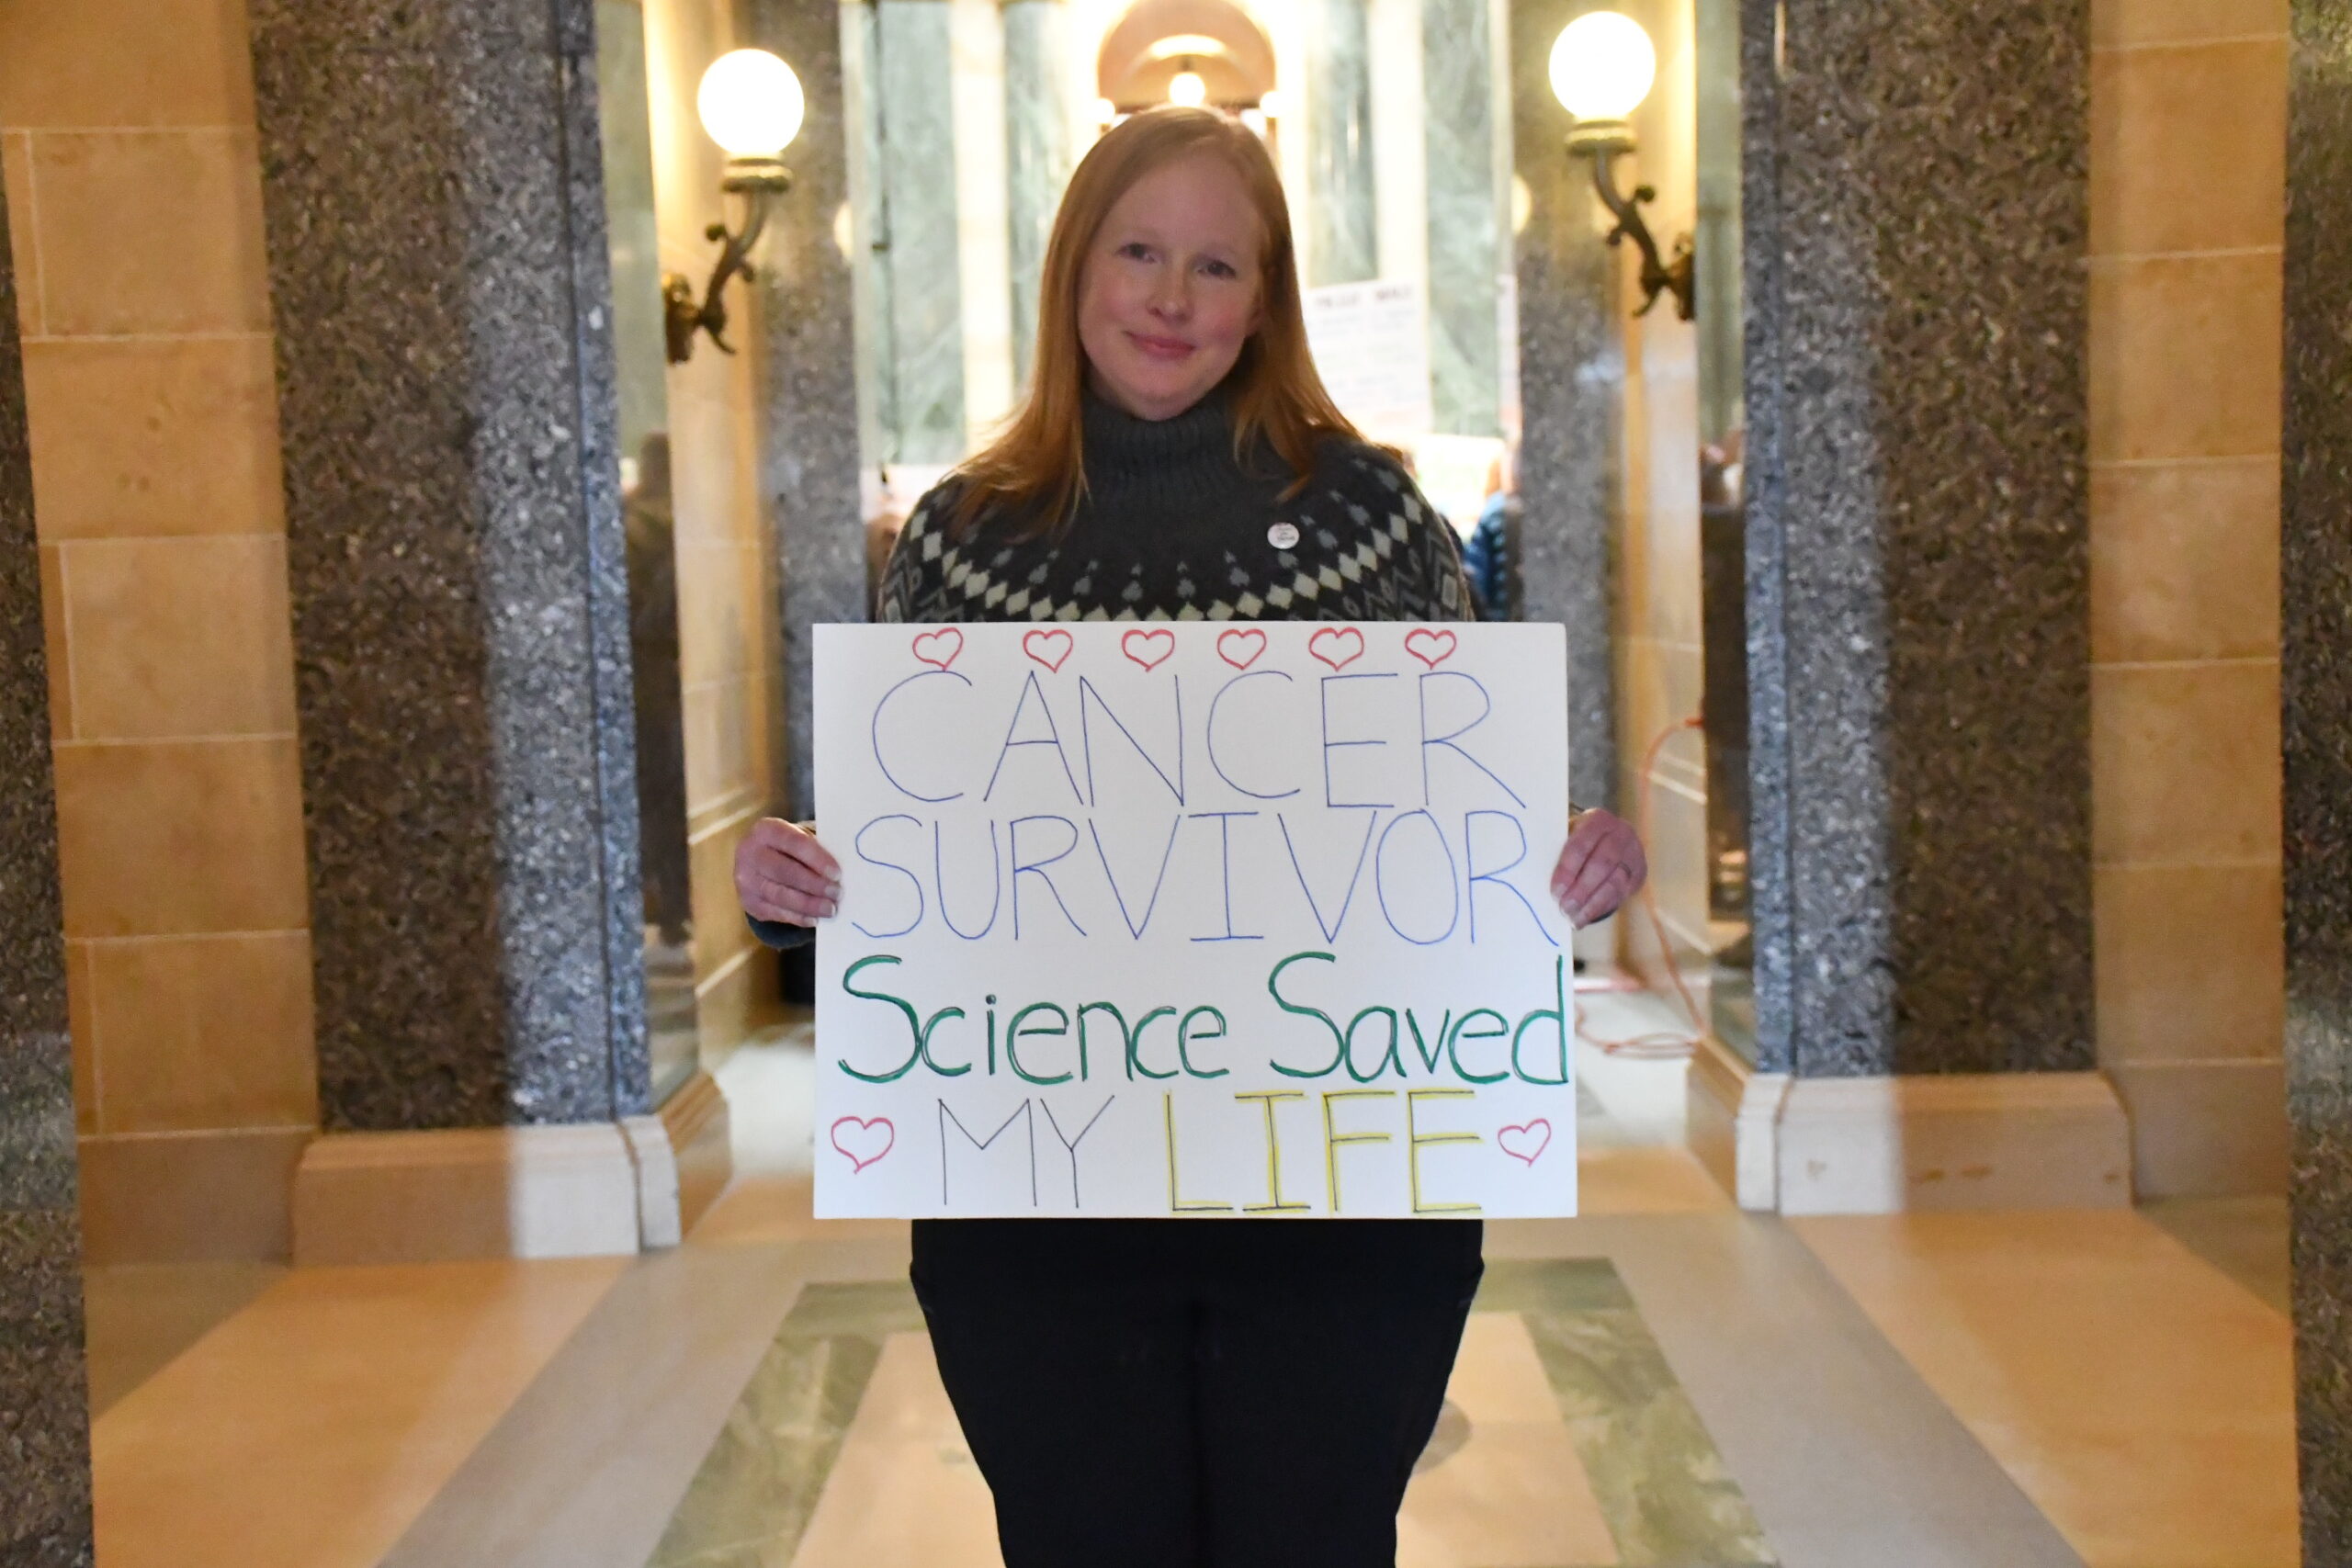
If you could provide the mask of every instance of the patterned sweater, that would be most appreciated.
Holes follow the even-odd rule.
[[[1340,439],[1324,442],[1311,482],[1287,501],[1281,494],[1295,479],[1268,449],[1237,457],[1224,398],[1214,395],[1185,413],[1159,423],[1135,419],[1090,396],[1084,412],[1085,496],[1066,531],[1027,541],[1009,540],[986,519],[961,542],[946,536],[957,482],[952,477],[922,498],[896,545],[878,595],[877,620],[908,622],[1206,619],[1277,620],[1464,620],[1475,615],[1452,528],[1421,495],[1394,457],[1368,445]]]
[[[957,481],[952,477],[922,497],[895,545],[879,592],[876,619],[887,622],[1106,620],[1464,620],[1475,615],[1453,533],[1391,455],[1362,442],[1326,441],[1310,484],[1286,502],[1281,498],[1293,478],[1270,453],[1238,460],[1223,397],[1214,395],[1185,413],[1159,423],[1134,419],[1089,396],[1084,415],[1087,496],[1063,535],[1017,542],[983,524],[959,543],[946,536]],[[752,919],[752,930],[769,947],[799,947],[813,939],[811,929]]]

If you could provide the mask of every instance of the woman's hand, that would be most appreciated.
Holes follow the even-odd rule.
[[[803,826],[775,818],[763,818],[740,841],[735,859],[735,879],[740,901],[746,913],[756,919],[809,927],[838,910],[841,879],[839,862],[814,838],[813,824]]]
[[[1589,809],[1573,818],[1570,832],[1555,870],[1550,888],[1566,914],[1577,927],[1589,926],[1614,912],[1645,884],[1647,871],[1645,854],[1632,826],[1606,810]]]

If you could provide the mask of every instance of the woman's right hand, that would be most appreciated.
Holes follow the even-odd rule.
[[[801,826],[775,818],[761,818],[739,844],[735,859],[735,880],[741,907],[752,919],[808,927],[838,912],[841,882],[839,863],[815,838],[812,825]]]

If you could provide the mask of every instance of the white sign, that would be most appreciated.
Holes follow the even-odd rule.
[[[1384,439],[1428,432],[1433,423],[1428,321],[1421,288],[1414,282],[1376,280],[1306,289],[1302,301],[1311,354],[1327,389],[1343,412],[1368,434]]]
[[[1574,993],[1568,925],[1547,891],[1567,816],[1564,631],[1557,625],[1195,624],[817,627],[814,733],[820,833],[844,866],[841,912],[820,927],[818,949],[816,1212],[820,1216],[1566,1215],[1575,1212]]]

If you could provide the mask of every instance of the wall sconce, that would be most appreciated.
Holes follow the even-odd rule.
[[[1549,56],[1549,77],[1555,96],[1576,122],[1566,141],[1569,153],[1592,159],[1595,189],[1617,223],[1607,238],[1612,247],[1630,235],[1642,254],[1641,283],[1645,298],[1636,315],[1646,315],[1663,292],[1672,293],[1679,320],[1692,321],[1695,308],[1692,244],[1688,235],[1678,240],[1671,260],[1662,259],[1639,208],[1657,199],[1653,186],[1637,186],[1629,198],[1617,191],[1613,160],[1636,149],[1629,117],[1647,95],[1656,75],[1656,53],[1640,24],[1619,13],[1600,10],[1577,17],[1561,32]]]
[[[723,336],[729,323],[723,291],[732,277],[756,276],[748,256],[760,239],[773,201],[790,187],[790,175],[780,157],[797,133],[805,116],[805,94],[787,62],[763,50],[738,50],[719,58],[705,73],[697,92],[697,113],[707,134],[729,154],[722,191],[745,198],[746,209],[741,230],[731,231],[724,222],[709,225],[706,237],[724,243],[699,304],[689,279],[674,273],[663,278],[668,362],[680,365],[690,358],[697,331],[707,332],[723,353],[736,352]]]

